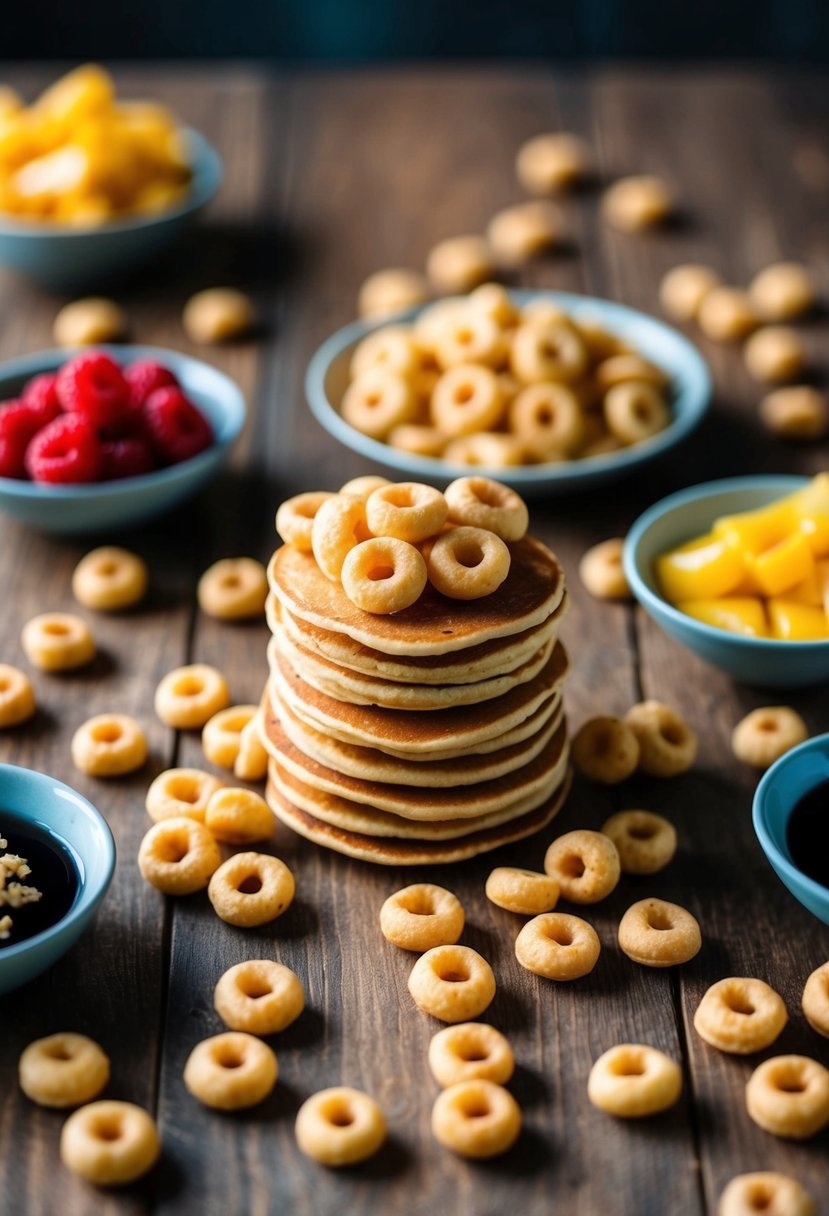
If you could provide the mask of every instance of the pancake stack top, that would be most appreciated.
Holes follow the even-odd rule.
[[[569,662],[556,634],[568,604],[563,573],[554,555],[536,539],[526,536],[509,544],[509,571],[497,589],[479,599],[450,599],[428,583],[413,605],[384,616],[356,607],[337,578],[326,577],[312,552],[288,543],[275,552],[269,566],[269,678],[263,699],[263,740],[270,756],[267,797],[277,817],[307,839],[353,857],[388,865],[446,863],[471,857],[542,829],[560,809],[570,784],[562,688]]]

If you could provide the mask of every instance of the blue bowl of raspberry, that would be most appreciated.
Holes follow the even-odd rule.
[[[0,510],[46,532],[69,534],[130,527],[161,514],[197,492],[219,470],[245,421],[245,403],[239,388],[220,371],[201,361],[166,349],[125,345],[50,351],[0,364]]]

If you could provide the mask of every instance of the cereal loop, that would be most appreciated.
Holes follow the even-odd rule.
[[[203,1040],[192,1050],[184,1068],[183,1079],[188,1090],[207,1107],[223,1110],[235,1110],[248,1108],[262,1102],[271,1092],[276,1084],[278,1073],[277,1057],[269,1046],[254,1036],[237,1031],[228,1031]]]
[[[519,466],[525,462],[524,446],[518,437],[506,433],[490,431],[481,431],[477,433],[455,438],[448,442],[443,454],[445,464],[471,466],[495,470]]]
[[[88,297],[75,300],[62,307],[55,317],[53,324],[53,334],[56,346],[69,347],[115,342],[129,331],[125,313],[113,300],[102,297]]]
[[[606,392],[614,386],[632,381],[648,383],[659,389],[665,390],[668,382],[667,374],[658,366],[638,355],[630,353],[613,355],[602,361],[596,370],[596,379],[599,390]]]
[[[592,166],[590,150],[586,143],[576,136],[563,131],[534,137],[520,147],[516,160],[516,172],[520,183],[529,193],[542,195],[557,193],[568,189],[580,182],[591,173]]]
[[[510,553],[505,543],[495,534],[484,529],[472,527],[456,527],[438,537],[429,548],[426,561],[428,579],[438,592],[452,599],[467,600],[477,599],[492,594],[508,576],[510,565]]]
[[[448,504],[443,494],[433,487],[416,482],[404,482],[378,489],[370,495],[365,505],[365,514],[370,532],[377,537],[391,537],[414,544],[427,539],[440,531],[448,516]]]
[[[446,446],[447,438],[442,432],[431,426],[415,424],[405,424],[394,428],[389,434],[388,442],[391,447],[417,455],[431,458],[441,456]]]
[[[243,852],[233,856],[219,866],[211,878],[208,887],[208,896],[218,916],[228,923],[242,927],[252,927],[273,921],[285,912],[291,903],[295,893],[295,882],[292,872],[282,861],[274,857],[254,852]]]
[[[829,429],[829,405],[825,394],[808,385],[799,385],[775,390],[762,399],[759,409],[761,421],[773,433],[784,439],[807,441],[822,438]]]
[[[647,774],[656,777],[671,777],[686,771],[693,765],[697,753],[698,741],[696,734],[675,711],[655,700],[648,700],[632,707],[627,714],[625,720],[636,736],[640,747],[639,768]]]
[[[639,175],[620,179],[607,189],[602,199],[602,210],[605,218],[612,226],[623,232],[635,232],[664,223],[672,215],[676,205],[673,193],[663,180],[654,175]]]
[[[650,898],[635,903],[625,912],[619,925],[618,939],[621,950],[635,962],[652,967],[667,967],[687,962],[699,952],[702,944],[700,929],[697,920],[682,907],[660,899]]]
[[[644,810],[625,810],[612,815],[600,830],[613,841],[619,855],[622,872],[633,874],[652,874],[664,868],[673,858],[677,845],[676,831],[671,823],[660,815]]]
[[[506,1037],[492,1026],[476,1022],[467,1022],[446,1027],[432,1036],[428,1051],[428,1063],[435,1080],[444,1088],[470,1080],[486,1080],[502,1086],[513,1076],[515,1064],[513,1052]]]
[[[448,1023],[462,1022],[478,1016],[489,1006],[495,994],[496,984],[490,964],[471,948],[452,944],[434,947],[422,955],[415,963],[408,981],[409,990],[416,1004],[422,1011]]]
[[[243,729],[240,735],[239,750],[233,767],[234,775],[237,779],[254,782],[261,780],[267,775],[268,761],[268,754],[261,741],[261,710],[260,709]]]
[[[401,375],[388,370],[381,366],[376,366],[363,373],[348,386],[342,399],[341,412],[344,420],[356,429],[374,439],[384,440],[392,429],[414,419],[417,403],[410,382]]]
[[[198,603],[204,613],[218,619],[227,620],[248,619],[263,614],[268,591],[266,573],[261,563],[248,557],[222,559],[210,566],[199,579],[197,590]]]
[[[506,404],[498,377],[492,369],[478,364],[471,363],[457,365],[444,372],[433,389],[430,406],[431,419],[435,427],[447,436],[463,436],[489,430],[497,425],[503,416]]]
[[[361,499],[340,494],[329,499],[320,508],[315,517],[312,528],[312,552],[320,569],[331,581],[339,581],[346,556],[355,546],[371,534],[366,524],[366,504]]]
[[[808,738],[808,728],[799,714],[787,705],[755,709],[739,722],[732,734],[732,750],[738,759],[758,769],[766,769],[789,750],[797,746]]]
[[[389,537],[371,539],[360,543],[348,553],[342,569],[342,586],[349,599],[362,610],[376,614],[388,614],[403,610],[417,601],[425,588],[427,580],[426,564],[418,550],[407,542]]]
[[[60,1140],[60,1157],[67,1168],[96,1186],[115,1186],[130,1183],[145,1174],[156,1162],[162,1150],[155,1122],[145,1110],[130,1103],[117,1101],[99,1101],[83,1106],[68,1117],[62,1128]]]
[[[445,497],[449,507],[449,522],[492,532],[503,541],[515,542],[523,538],[527,531],[529,519],[527,506],[515,491],[499,482],[481,476],[470,476],[457,479],[446,488]]]
[[[785,1139],[804,1140],[816,1135],[829,1123],[829,1070],[813,1059],[798,1055],[783,1055],[766,1060],[755,1069],[746,1086],[746,1105],[749,1116],[765,1131]]]
[[[554,840],[547,850],[544,862],[545,872],[555,878],[559,885],[561,894],[567,900],[581,904],[592,904],[606,898],[618,884],[621,871],[618,853],[612,841],[601,833],[583,829],[569,832]]]
[[[259,1036],[279,1033],[296,1020],[305,1008],[305,997],[302,985],[295,973],[282,964],[269,960],[250,960],[231,967],[219,979],[214,992],[214,1008],[229,1029]]]
[[[319,491],[300,494],[284,501],[277,510],[275,524],[277,532],[283,541],[304,552],[310,552],[312,548],[312,530],[314,518],[322,505],[335,495],[328,492]]]
[[[532,916],[551,911],[559,899],[559,885],[557,880],[549,875],[515,867],[498,867],[491,872],[486,881],[485,892],[490,901],[510,912]]]
[[[222,784],[212,775],[197,769],[175,768],[163,772],[154,779],[147,792],[145,803],[149,815],[155,822],[174,817],[187,817],[203,823],[207,804],[212,793]]]
[[[383,319],[408,310],[425,302],[429,296],[429,288],[424,276],[415,271],[399,268],[389,268],[377,272],[367,278],[361,286],[358,297],[358,315],[365,319]]]
[[[215,791],[210,798],[205,813],[205,826],[220,843],[236,846],[246,845],[266,839],[272,835],[275,825],[274,814],[262,796],[244,788],[226,787]]]
[[[587,351],[579,334],[568,321],[547,320],[521,324],[515,331],[510,352],[510,366],[518,379],[527,383],[548,380],[570,382],[578,379],[587,368]]]
[[[460,902],[452,892],[435,884],[419,883],[401,889],[387,898],[380,911],[380,927],[385,938],[394,945],[407,950],[424,952],[438,946],[455,944],[461,935],[465,921],[464,911]]]
[[[214,668],[205,664],[193,664],[175,669],[163,677],[156,690],[154,702],[156,714],[165,725],[178,729],[201,729],[213,715],[230,705],[230,693],[224,677]]]
[[[747,370],[752,377],[760,382],[773,384],[790,381],[801,375],[806,364],[806,351],[800,335],[789,326],[767,326],[759,329],[747,339],[743,352]]]
[[[440,241],[429,253],[426,268],[428,277],[439,292],[467,292],[492,277],[493,266],[488,244],[482,236],[464,235]]]
[[[579,917],[557,912],[538,915],[523,926],[516,940],[515,952],[518,962],[529,971],[549,979],[559,981],[570,981],[586,976],[595,966],[601,950],[599,938],[592,926]]]
[[[365,502],[374,491],[385,486],[392,484],[389,480],[383,477],[374,475],[366,475],[353,478],[340,487],[339,493],[360,498]]]
[[[665,1054],[649,1046],[638,1044],[620,1044],[603,1053],[594,1063],[588,1081],[588,1098],[594,1106],[619,1118],[633,1118],[646,1117],[666,1110],[678,1102],[682,1087],[681,1068]]]
[[[32,618],[24,626],[21,637],[24,652],[31,663],[42,670],[53,671],[68,670],[87,665],[95,656],[95,645],[86,623],[76,616],[65,613],[46,613]]]
[[[532,459],[537,461],[564,459],[573,454],[582,442],[584,427],[581,408],[577,397],[567,386],[552,382],[531,384],[516,394],[508,409],[509,428],[524,445]]]
[[[511,268],[520,266],[563,241],[566,231],[564,218],[559,208],[551,203],[545,201],[523,203],[506,208],[492,217],[487,228],[487,237],[493,253],[502,266]]]
[[[750,1054],[763,1050],[774,1042],[785,1026],[788,1016],[783,1000],[770,986],[760,980],[744,977],[731,977],[715,982],[705,993],[694,1015],[694,1026],[699,1036],[712,1046],[724,1052],[735,1054]]]
[[[507,1090],[491,1081],[478,1079],[460,1082],[445,1089],[437,1098],[433,1107],[431,1124],[434,1137],[446,1147],[466,1158],[485,1159],[500,1155],[509,1150],[518,1138],[521,1128],[521,1113],[518,1104]]]
[[[638,444],[665,429],[670,421],[670,414],[662,392],[652,384],[638,380],[620,383],[610,388],[604,397],[604,413],[607,424],[614,436],[624,444]]]
[[[754,1216],[758,1213],[764,1213],[768,1216],[817,1216],[817,1210],[811,1197],[796,1179],[777,1172],[755,1172],[737,1176],[730,1181],[721,1194],[717,1211],[718,1216]]]
[[[410,327],[402,325],[391,325],[376,329],[357,344],[351,357],[350,372],[352,378],[357,378],[374,369],[393,373],[404,378],[413,374],[420,365],[420,355]]]
[[[806,267],[797,263],[778,263],[769,266],[755,276],[748,288],[748,293],[756,309],[766,320],[775,321],[788,320],[806,314],[815,304],[817,294],[813,277]]]
[[[229,707],[220,711],[211,717],[204,726],[202,733],[202,746],[205,756],[210,762],[232,770],[239,753],[242,731],[252,720],[258,710],[258,706],[250,704]]]
[[[660,300],[665,311],[675,319],[686,322],[695,320],[703,300],[710,291],[721,284],[721,277],[711,268],[705,265],[693,264],[683,264],[675,267],[666,274],[660,286]]]
[[[458,365],[474,363],[498,368],[504,361],[506,351],[502,330],[495,320],[481,311],[466,309],[455,314],[448,319],[437,335],[434,345],[434,355],[443,371]]]
[[[759,316],[747,292],[740,289],[721,284],[714,287],[706,293],[699,306],[697,314],[697,320],[704,334],[714,341],[729,342],[737,342],[743,339],[759,325]]]
[[[466,304],[470,310],[489,316],[503,330],[511,329],[518,323],[520,314],[509,293],[502,285],[494,282],[484,284],[478,287],[469,294],[466,300]]]
[[[579,566],[579,574],[582,582],[588,592],[596,598],[607,600],[628,600],[632,598],[631,590],[624,572],[622,561],[624,538],[611,538],[588,549],[582,557]]]
[[[29,1099],[41,1106],[55,1108],[64,1108],[82,1105],[91,1101],[104,1089],[110,1078],[110,1061],[99,1045],[86,1036],[63,1031],[32,1042],[22,1052],[19,1062],[19,1080],[21,1088]]]
[[[255,323],[255,315],[252,303],[246,295],[237,289],[220,287],[202,290],[191,296],[186,303],[182,315],[182,322],[186,332],[194,342],[202,344],[214,344],[242,337],[252,329]]]
[[[298,1146],[305,1155],[326,1166],[336,1168],[357,1164],[376,1154],[385,1141],[387,1133],[385,1118],[378,1104],[366,1094],[348,1087],[333,1087],[314,1094],[303,1103],[297,1115],[295,1130]]]
[[[91,551],[76,566],[72,576],[72,591],[78,602],[89,608],[106,611],[115,611],[134,605],[144,597],[147,588],[148,574],[146,565],[140,557],[122,548],[107,545]]]
[[[634,772],[640,760],[640,748],[636,736],[624,720],[610,716],[602,716],[591,719],[584,723],[572,740],[571,757],[577,769],[589,779],[609,786],[622,782]]]
[[[144,879],[157,889],[168,895],[188,895],[204,889],[222,861],[221,852],[213,836],[204,825],[191,818],[166,818],[152,826],[144,836],[138,854],[138,865]]]
[[[102,714],[89,719],[76,730],[71,741],[71,752],[74,765],[80,771],[95,777],[110,777],[123,775],[135,771],[145,763],[148,752],[145,735],[139,723],[130,716],[122,714]]]
[[[825,1037],[829,1037],[829,961],[811,973],[806,982],[802,997],[802,1007],[804,1015],[812,1029]]]
[[[36,703],[33,688],[29,679],[22,671],[8,664],[0,663],[0,730],[18,725],[32,717],[36,711]]]

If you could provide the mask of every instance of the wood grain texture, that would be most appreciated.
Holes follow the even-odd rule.
[[[281,498],[308,487],[334,488],[368,466],[330,441],[304,408],[302,382],[309,355],[325,335],[351,318],[359,281],[386,263],[419,265],[441,237],[481,229],[494,210],[521,197],[511,167],[517,144],[540,130],[562,126],[584,135],[596,149],[600,180],[635,170],[665,173],[684,201],[684,221],[661,233],[623,237],[602,224],[596,188],[564,200],[573,247],[522,275],[521,283],[607,295],[654,312],[660,274],[680,260],[709,260],[739,282],[777,256],[804,257],[829,276],[823,211],[829,90],[811,80],[728,74],[550,73],[537,69],[256,75],[229,69],[121,73],[129,93],[154,92],[212,138],[226,159],[226,183],[201,232],[157,270],[147,270],[120,292],[139,340],[188,349],[179,309],[192,289],[230,281],[251,290],[263,323],[258,340],[209,352],[208,358],[241,382],[252,414],[231,466],[202,498],[128,540],[150,560],[155,588],[148,604],[126,618],[93,619],[105,656],[89,676],[35,679],[44,710],[31,726],[0,737],[0,759],[39,767],[73,783],[101,806],[117,834],[120,868],[95,930],[50,974],[0,1003],[0,1147],[8,1208],[28,1213],[303,1214],[501,1212],[515,1206],[528,1213],[710,1213],[728,1176],[769,1165],[800,1176],[825,1205],[826,1132],[809,1145],[788,1145],[757,1130],[744,1113],[742,1091],[753,1062],[723,1057],[698,1040],[690,1021],[707,984],[727,974],[760,975],[782,991],[792,1016],[779,1048],[829,1058],[799,1013],[799,993],[807,971],[829,956],[828,932],[790,900],[761,855],[749,823],[754,776],[733,761],[727,739],[736,720],[769,695],[736,686],[677,647],[634,610],[592,602],[577,582],[577,561],[589,543],[624,531],[645,505],[680,485],[748,469],[813,470],[826,463],[826,446],[795,452],[760,432],[754,413],[759,394],[745,376],[738,352],[701,343],[717,378],[711,417],[675,457],[609,491],[533,504],[533,529],[556,549],[570,574],[573,606],[563,634],[575,662],[566,704],[573,725],[597,712],[622,712],[643,693],[679,705],[701,736],[700,760],[692,774],[671,783],[641,780],[607,792],[578,781],[561,817],[537,839],[502,850],[499,860],[540,868],[547,842],[572,826],[600,827],[611,811],[636,804],[665,812],[679,827],[677,861],[651,880],[625,879],[609,901],[586,911],[604,945],[596,972],[574,986],[546,984],[520,969],[512,951],[520,921],[485,900],[486,858],[441,873],[377,869],[322,852],[280,828],[269,846],[297,872],[298,899],[274,925],[246,933],[217,920],[205,895],[169,902],[142,884],[133,860],[147,822],[142,797],[149,776],[172,763],[203,765],[198,735],[171,736],[152,718],[152,691],[160,674],[188,658],[213,663],[227,673],[235,701],[257,700],[265,677],[265,625],[223,626],[195,610],[196,575],[218,556],[246,553],[264,560],[275,544],[272,515]],[[463,939],[492,961],[500,987],[486,1018],[509,1033],[519,1064],[512,1088],[524,1110],[525,1129],[513,1153],[492,1164],[466,1164],[437,1147],[428,1128],[435,1087],[424,1060],[436,1023],[415,1010],[405,984],[414,959],[383,942],[376,922],[380,904],[393,889],[423,876],[445,882],[462,897],[469,922]],[[60,1115],[36,1111],[17,1093],[17,1052],[32,1037],[64,1026],[85,1029],[110,1049],[114,1063],[113,1096],[130,1097],[156,1112],[164,1141],[164,1162],[145,1182],[105,1199],[55,1170]],[[275,1044],[281,1081],[263,1107],[231,1118],[202,1108],[183,1087],[182,1068],[196,1041],[223,1028],[212,1006],[213,986],[228,965],[271,956],[296,969],[306,988],[309,1008]],[[375,1160],[358,1170],[330,1174],[300,1157],[292,1121],[304,1097],[339,1082],[373,1092],[386,1111],[392,1138]],[[664,1117],[631,1126],[601,1115],[586,1102],[586,1073],[601,1050],[623,1040],[653,1043],[684,1063],[687,1084],[681,1104]],[[44,607],[71,607],[68,574],[86,545],[37,538],[5,520],[0,525],[0,570],[10,591],[0,623],[0,656],[20,662],[19,626]],[[638,968],[617,951],[615,929],[628,903],[651,893],[677,901],[699,916],[705,941],[702,953],[677,975]],[[67,743],[79,718],[115,706],[136,713],[151,731],[152,767],[127,782],[97,783],[72,772]],[[0,355],[46,346],[56,302],[4,277],[0,281]],[[815,733],[829,729],[825,690],[790,696]],[[825,322],[807,327],[815,361],[829,363]]]

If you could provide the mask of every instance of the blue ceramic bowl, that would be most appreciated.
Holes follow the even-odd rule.
[[[792,861],[786,838],[788,821],[794,807],[802,796],[817,785],[829,779],[829,733],[808,740],[785,754],[768,770],[758,785],[753,802],[753,820],[755,831],[766,856],[784,886],[815,916],[829,926],[829,890],[797,869]]]
[[[188,145],[193,173],[190,189],[180,204],[157,215],[136,217],[94,227],[77,228],[47,223],[24,222],[0,215],[0,264],[24,274],[47,288],[64,291],[77,291],[115,279],[153,257],[176,241],[191,225],[196,217],[217,191],[222,179],[222,163],[218,154],[199,133],[187,129],[184,134]]]
[[[65,784],[46,775],[10,765],[0,765],[0,830],[4,811],[48,829],[69,846],[79,874],[78,890],[73,905],[62,919],[52,927],[24,941],[0,947],[0,994],[18,987],[50,967],[73,945],[88,926],[109,885],[115,865],[115,846],[110,829],[100,813],[84,798]]]
[[[758,475],[711,482],[680,491],[656,503],[639,518],[628,533],[624,551],[624,570],[634,595],[648,614],[669,634],[704,659],[749,685],[773,688],[789,688],[819,683],[829,678],[829,641],[797,642],[739,636],[701,622],[682,613],[661,596],[655,582],[654,561],[661,553],[708,531],[718,516],[762,507],[807,485],[807,477]]]
[[[615,480],[676,446],[698,425],[709,403],[711,380],[705,361],[693,345],[674,329],[645,314],[607,300],[562,292],[514,291],[509,294],[519,306],[540,299],[548,300],[575,318],[594,321],[631,344],[647,358],[666,370],[674,386],[671,424],[652,439],[617,452],[574,461],[523,466],[474,469],[511,485],[525,495],[564,493]],[[316,418],[336,439],[359,454],[406,477],[442,485],[471,471],[467,465],[453,465],[443,460],[412,455],[370,438],[348,424],[338,410],[347,385],[350,357],[357,342],[389,321],[372,323],[355,322],[330,336],[311,358],[306,378],[306,397]],[[416,309],[396,319],[413,320],[422,309]]]
[[[0,510],[48,533],[72,534],[125,528],[161,514],[197,492],[220,469],[245,421],[245,403],[238,386],[221,372],[200,360],[163,348],[125,345],[96,347],[109,353],[121,365],[143,357],[157,360],[172,370],[187,394],[209,419],[214,433],[213,445],[189,460],[137,477],[86,485],[50,485],[0,477]],[[53,371],[77,352],[68,350],[53,350],[0,364],[0,401],[16,396],[25,381],[41,372]]]

